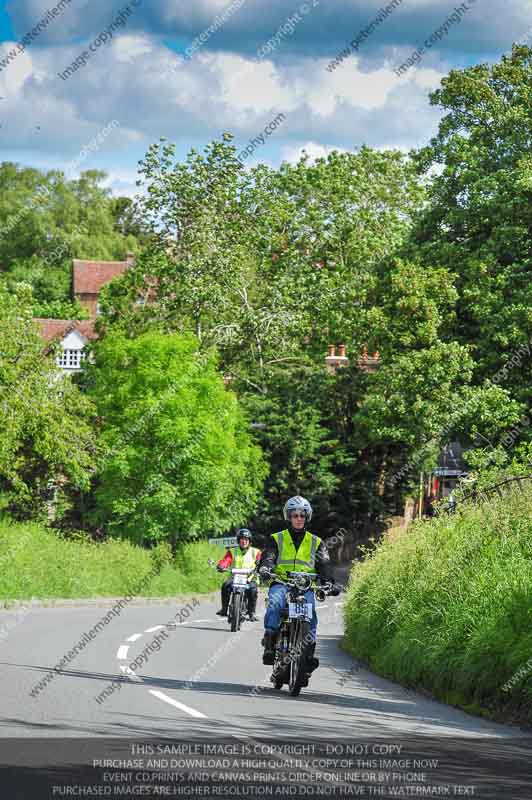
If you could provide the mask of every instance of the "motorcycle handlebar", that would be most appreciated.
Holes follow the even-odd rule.
[[[319,587],[316,587],[315,592],[316,599],[321,602],[325,600],[331,590],[334,589],[334,585],[331,581]],[[260,577],[275,579],[275,581],[294,588],[300,588],[294,580],[284,580],[270,572],[262,575]]]

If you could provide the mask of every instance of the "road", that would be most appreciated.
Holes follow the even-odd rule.
[[[280,693],[271,687],[268,668],[260,663],[262,622],[245,624],[241,633],[230,634],[226,621],[216,616],[217,605],[211,596],[199,600],[185,619],[183,609],[164,604],[129,606],[98,633],[88,645],[34,697],[30,693],[49,671],[111,607],[37,608],[23,615],[14,611],[0,611],[0,630],[9,630],[3,639],[0,672],[3,690],[1,700],[1,734],[4,746],[0,764],[9,764],[13,754],[11,739],[24,740],[30,766],[31,740],[60,760],[59,748],[70,753],[69,740],[79,749],[79,741],[95,745],[108,736],[135,741],[166,737],[176,741],[299,742],[317,739],[331,744],[353,740],[399,742],[403,753],[424,742],[428,753],[460,742],[459,752],[484,753],[491,764],[496,753],[506,752],[514,781],[529,781],[529,774],[521,771],[524,751],[529,765],[532,739],[525,740],[519,730],[477,718],[403,688],[360,667],[339,645],[342,633],[342,597],[329,599],[319,608],[319,668],[298,698],[290,697],[285,687]],[[529,794],[513,793],[508,786],[504,797],[532,797],[532,782]],[[133,672],[128,666],[143,654],[147,660]],[[472,773],[462,785],[478,785],[480,778]],[[483,797],[500,797],[487,786]],[[15,750],[20,754],[22,744],[18,740]]]

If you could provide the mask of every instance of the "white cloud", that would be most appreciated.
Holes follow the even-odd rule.
[[[6,101],[2,101],[5,123],[0,133],[5,159],[11,151],[27,151],[30,164],[37,150],[52,161],[68,163],[93,136],[113,118],[120,123],[119,133],[111,135],[98,154],[91,155],[91,168],[109,162],[109,153],[114,152],[115,170],[125,170],[138,160],[149,144],[165,136],[185,150],[202,145],[225,130],[234,132],[239,147],[260,133],[273,116],[283,111],[287,119],[256,158],[277,161],[279,155],[296,159],[304,142],[313,157],[333,149],[350,149],[366,143],[376,147],[395,145],[405,149],[427,140],[432,135],[439,112],[428,105],[427,89],[436,86],[441,76],[435,67],[413,69],[399,79],[389,65],[363,71],[356,59],[351,59],[348,68],[329,73],[324,59],[298,58],[282,64],[264,60],[258,64],[235,54],[209,52],[206,47],[188,62],[176,56],[151,35],[128,33],[117,37],[64,82],[57,74],[75,59],[81,47],[34,48],[21,56],[0,75],[6,86]]]
[[[141,188],[136,186],[137,174],[136,170],[126,169],[112,170],[108,171],[108,176],[102,185],[112,189],[114,195],[133,197],[142,192]]]
[[[300,161],[305,153],[309,156],[309,160],[312,162],[319,158],[326,158],[332,151],[347,152],[346,148],[324,145],[313,141],[309,141],[304,144],[295,146],[289,145],[282,148],[281,152],[282,156],[282,160],[294,164]]]
[[[114,42],[114,51],[117,62],[126,62],[131,63],[141,56],[152,53],[154,46],[153,42],[146,36],[130,35],[123,35]]]
[[[8,97],[16,95],[20,90],[27,79],[31,76],[33,67],[32,58],[27,50],[17,54],[15,58],[0,72],[0,89],[2,97]],[[6,58],[10,51],[16,48],[16,43],[11,41],[0,43],[0,58]]]

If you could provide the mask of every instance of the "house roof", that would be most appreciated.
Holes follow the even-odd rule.
[[[34,322],[39,326],[42,338],[47,342],[52,342],[56,340],[63,339],[72,331],[76,331],[89,340],[97,338],[94,328],[94,320],[83,320],[79,321],[73,320],[65,320],[38,318],[34,318]]]
[[[103,286],[117,276],[122,275],[131,263],[131,261],[90,261],[73,259],[73,289],[74,295],[87,294],[91,294],[98,295]]]

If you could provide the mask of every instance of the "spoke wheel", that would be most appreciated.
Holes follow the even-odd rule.
[[[286,676],[287,666],[285,659],[287,652],[284,645],[287,644],[287,632],[283,623],[282,625],[277,640],[275,651],[275,657],[271,680],[275,689],[281,689],[286,681]]]
[[[231,631],[235,632],[240,630],[241,616],[241,603],[242,597],[240,593],[238,593],[233,595],[233,606],[231,620]]]
[[[290,647],[290,670],[289,691],[292,696],[298,696],[302,687],[305,656],[305,641],[309,626],[308,622],[303,622],[298,620],[292,625]]]

